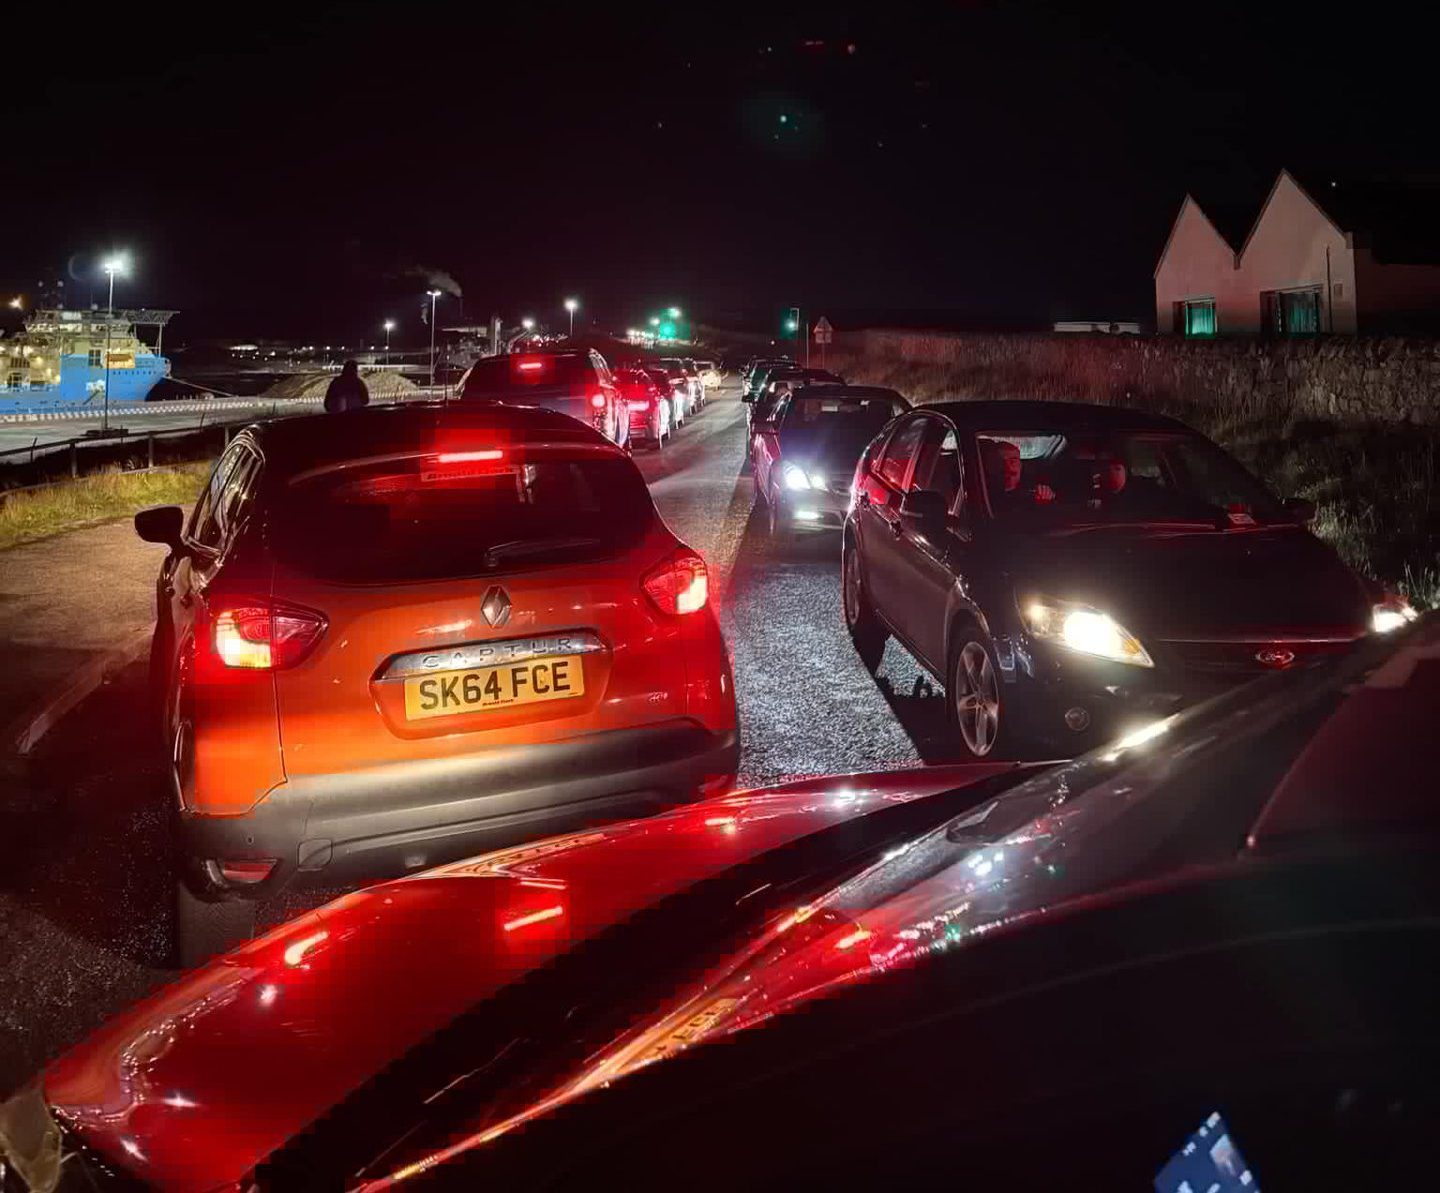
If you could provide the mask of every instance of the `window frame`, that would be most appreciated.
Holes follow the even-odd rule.
[[[1186,339],[1208,339],[1216,337],[1219,333],[1218,306],[1215,297],[1203,296],[1178,300],[1175,305],[1175,313],[1177,324],[1176,330]],[[1190,315],[1192,309],[1208,308],[1210,315],[1210,330],[1206,332],[1196,332],[1191,330]]]
[[[969,504],[966,490],[969,471],[965,457],[965,437],[951,419],[938,413],[920,412],[919,417],[933,423],[940,430],[940,447],[929,462],[930,470],[925,479],[927,489],[934,477],[934,470],[944,452],[944,442],[947,437],[953,437],[955,444],[954,452],[959,470],[959,480],[946,509],[953,515],[960,515]],[[905,492],[915,492],[917,475],[925,448],[925,434],[922,434],[922,440],[913,463]]]
[[[919,452],[920,444],[924,434],[924,422],[930,417],[912,412],[897,422],[877,456],[872,472],[883,483],[901,495],[909,492],[909,484]],[[920,437],[916,441],[899,480],[893,480],[886,474],[885,467],[891,451],[901,436],[913,425],[920,427]]]
[[[259,451],[248,439],[238,437],[217,461],[186,526],[183,538],[186,545],[213,557],[221,555],[233,540],[235,529],[243,519],[240,515],[257,490],[263,459]],[[207,521],[213,522],[218,532],[214,542],[208,541],[199,533]],[[231,502],[237,484],[243,484],[247,491]],[[236,472],[243,465],[249,465],[236,482]]]

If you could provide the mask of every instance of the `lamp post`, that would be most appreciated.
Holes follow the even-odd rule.
[[[430,309],[430,353],[429,386],[433,389],[435,382],[435,334],[436,304],[441,291],[434,289],[426,291],[431,300]]]
[[[567,298],[564,302],[564,307],[569,315],[569,337],[573,339],[574,331],[574,315],[579,306],[578,300],[574,298]]]
[[[105,260],[102,267],[108,278],[108,305],[105,344],[103,407],[101,434],[108,433],[108,418],[111,342],[114,314],[113,298],[116,274],[128,274],[128,260],[123,254],[115,254]]]
[[[390,336],[395,326],[395,321],[391,319],[386,319],[382,324],[385,335],[385,356],[387,364],[390,351]]]
[[[527,333],[532,332],[535,326],[535,320],[530,317],[524,317],[521,321],[522,329]]]
[[[21,296],[16,296],[9,301],[9,307],[17,311],[23,309],[23,300]]]

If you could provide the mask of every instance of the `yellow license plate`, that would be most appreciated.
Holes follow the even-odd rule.
[[[406,718],[413,720],[489,710],[578,697],[584,694],[583,657],[571,654],[491,667],[450,671],[405,680],[404,689]]]

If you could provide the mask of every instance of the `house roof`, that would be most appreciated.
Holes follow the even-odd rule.
[[[1224,236],[1209,217],[1205,210],[1193,196],[1187,193],[1172,223],[1164,245],[1156,263],[1154,274],[1158,274],[1168,255],[1177,230],[1187,210],[1193,207],[1207,222],[1220,238],[1224,241]],[[1233,245],[1226,243],[1234,253]]]
[[[1232,250],[1238,252],[1253,225],[1263,197],[1263,192],[1258,195],[1249,195],[1243,198],[1223,194],[1215,195],[1204,193],[1193,196],[1195,201],[1212,225]]]
[[[1386,180],[1349,179],[1283,170],[1261,191],[1243,182],[1187,195],[1176,216],[1176,226],[1187,205],[1194,204],[1238,258],[1242,257],[1274,192],[1288,176],[1340,231],[1351,234],[1359,245],[1369,248],[1381,264],[1440,264],[1440,179]],[[1164,261],[1174,234],[1174,224],[1157,266]]]
[[[1355,236],[1357,243],[1369,248],[1379,262],[1391,264],[1440,264],[1440,182],[1434,179],[1373,179],[1292,175],[1298,183],[1341,229]]]

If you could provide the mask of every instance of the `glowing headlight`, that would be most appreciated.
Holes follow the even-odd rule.
[[[1372,630],[1377,633],[1389,633],[1401,628],[1418,618],[1418,614],[1403,597],[1392,595],[1372,607]]]
[[[1081,604],[1036,597],[1025,603],[1022,610],[1025,623],[1031,634],[1037,638],[1056,642],[1076,652],[1123,663],[1147,667],[1155,665],[1138,639],[1107,614]]]
[[[783,473],[786,486],[792,490],[807,490],[811,488],[811,482],[804,470],[796,464],[788,463],[784,466]]]

